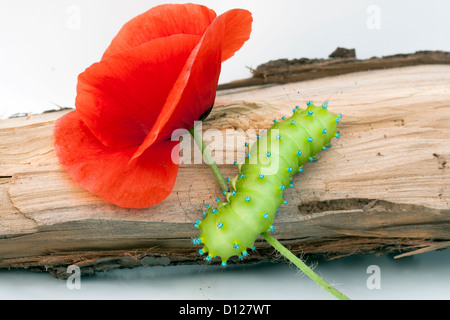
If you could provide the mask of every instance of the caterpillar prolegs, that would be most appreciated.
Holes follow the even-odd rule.
[[[239,166],[239,174],[231,181],[232,189],[224,191],[228,202],[222,202],[218,197],[216,209],[208,205],[203,213],[204,221],[197,220],[194,226],[200,230],[200,237],[192,239],[194,244],[204,244],[199,251],[201,255],[208,253],[205,260],[210,261],[215,257],[220,257],[223,266],[231,256],[237,256],[241,258],[247,255],[247,248],[254,248],[254,243],[259,234],[269,230],[273,231],[272,223],[280,205],[288,203],[284,198],[284,191],[288,188],[292,188],[292,177],[298,172],[302,172],[302,165],[308,161],[315,161],[315,157],[320,151],[331,147],[331,138],[340,136],[336,128],[342,115],[334,115],[328,111],[326,102],[321,106],[316,106],[310,101],[306,109],[302,110],[297,106],[293,111],[293,115],[288,118],[283,117],[281,121],[274,120],[274,125],[252,145],[243,164]]]

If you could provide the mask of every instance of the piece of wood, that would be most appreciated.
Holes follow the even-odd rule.
[[[357,73],[281,85],[260,86],[219,91],[215,108],[202,126],[204,132],[236,133],[270,127],[273,119],[289,114],[296,105],[303,106],[309,99],[321,103],[328,100],[330,111],[344,115],[339,127],[342,138],[333,141],[333,148],[319,154],[318,162],[305,164],[304,173],[294,176],[295,188],[286,192],[287,205],[281,207],[275,221],[275,237],[297,254],[309,254],[332,258],[354,254],[422,252],[450,247],[450,65],[428,65]],[[66,267],[73,264],[80,265],[83,274],[123,267],[205,263],[190,240],[199,234],[193,225],[207,203],[211,204],[222,193],[207,164],[181,164],[174,190],[167,199],[154,207],[140,210],[124,209],[107,203],[77,185],[59,165],[53,149],[53,128],[55,120],[68,110],[2,120],[0,124],[0,268],[26,268],[49,271],[61,278],[67,277]],[[228,141],[220,169],[226,177],[234,177],[238,171],[232,164],[235,156],[242,156],[243,151]],[[243,262],[272,261],[278,258],[268,243],[258,240],[255,251]]]
[[[329,57],[329,59],[313,59],[303,58],[290,60],[288,59],[281,59],[267,62],[250,71],[254,74],[251,78],[243,79],[220,85],[218,89],[228,89],[258,85],[271,84],[280,84],[328,77],[356,72],[420,65],[437,65],[450,64],[450,52],[440,51],[419,51],[415,53],[407,54],[399,54],[381,57],[373,57],[369,59],[357,59],[354,49],[337,48]]]

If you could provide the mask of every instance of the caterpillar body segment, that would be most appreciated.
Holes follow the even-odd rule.
[[[302,167],[304,163],[316,160],[316,154],[330,146],[332,137],[340,137],[336,127],[342,116],[333,114],[328,111],[326,102],[321,106],[316,106],[309,102],[306,109],[295,108],[291,117],[278,121],[274,119],[274,125],[251,146],[243,164],[239,166],[239,174],[231,181],[232,189],[225,191],[227,202],[218,201],[216,209],[209,206],[203,213],[205,217],[203,221],[197,220],[195,225],[200,231],[200,237],[192,240],[194,244],[204,244],[198,252],[202,255],[207,253],[206,260],[210,261],[216,257],[220,257],[223,266],[226,262],[232,256],[244,257],[248,254],[248,250],[254,248],[254,243],[259,234],[266,231],[273,231],[273,221],[280,205],[288,203],[284,199],[284,192],[293,187],[292,178],[296,173],[303,171]]]

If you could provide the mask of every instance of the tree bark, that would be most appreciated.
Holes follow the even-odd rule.
[[[373,57],[369,59],[357,59],[354,49],[337,48],[327,59],[313,59],[303,58],[290,60],[288,59],[281,59],[265,63],[260,65],[254,69],[250,69],[253,77],[219,85],[219,89],[228,89],[258,85],[271,84],[280,84],[321,78],[363,71],[367,71],[421,65],[446,65],[450,64],[450,52],[440,51],[420,51],[409,54],[399,54],[381,57]]]
[[[450,247],[450,65],[422,65],[409,67],[354,73],[306,81],[267,86],[257,86],[219,91],[215,106],[201,128],[206,133],[236,135],[270,127],[273,119],[288,115],[297,104],[301,107],[310,99],[320,104],[328,100],[330,112],[343,114],[339,127],[341,138],[332,142],[332,148],[319,154],[318,162],[305,164],[304,173],[294,176],[294,188],[285,193],[288,205],[282,205],[274,223],[276,237],[294,253],[336,258],[354,254],[379,254],[394,253],[401,256]],[[0,268],[25,268],[48,271],[61,278],[67,277],[66,266],[77,264],[84,274],[118,268],[156,265],[205,264],[190,240],[199,234],[193,223],[202,216],[202,208],[222,194],[207,164],[181,164],[174,189],[167,199],[155,206],[139,210],[120,208],[108,203],[78,186],[60,166],[53,150],[53,128],[56,120],[69,110],[0,120]],[[244,154],[244,148],[227,140],[222,151],[215,143],[214,155],[225,177],[234,177],[238,171],[232,163]],[[272,248],[259,238],[254,251],[240,263],[278,260]]]

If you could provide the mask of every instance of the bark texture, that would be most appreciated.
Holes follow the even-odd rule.
[[[352,73],[308,81],[219,90],[215,107],[203,125],[203,133],[215,129],[238,136],[239,132],[270,127],[272,120],[290,114],[296,105],[302,106],[311,99],[318,104],[328,100],[330,112],[343,114],[340,126],[341,139],[333,141],[333,148],[319,154],[318,162],[305,164],[304,173],[294,176],[294,187],[285,194],[289,204],[281,207],[275,221],[275,237],[297,254],[308,254],[334,258],[355,254],[390,253],[402,256],[450,247],[450,65],[421,65],[410,67]],[[205,263],[190,241],[199,234],[193,222],[201,216],[204,206],[222,194],[207,164],[181,164],[173,193],[164,201],[153,207],[140,210],[123,209],[107,203],[77,185],[59,165],[53,149],[53,128],[56,119],[69,110],[0,120],[0,268],[25,268],[48,271],[61,278],[67,277],[66,266],[77,264],[84,274],[113,269],[143,266]],[[212,150],[225,177],[235,177],[237,170],[232,161],[243,156],[244,148],[229,140],[224,143],[225,150]],[[276,260],[273,249],[260,239],[256,245],[257,250],[240,263]]]

